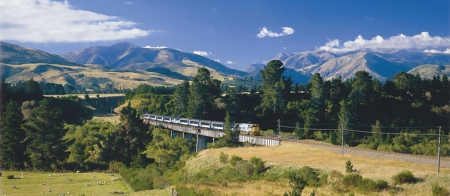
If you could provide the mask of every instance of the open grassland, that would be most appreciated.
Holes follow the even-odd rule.
[[[260,157],[272,171],[280,171],[307,166],[319,169],[326,173],[336,170],[345,175],[345,162],[351,160],[355,170],[365,178],[385,180],[389,183],[390,188],[381,192],[377,192],[376,195],[391,195],[393,192],[396,195],[431,195],[432,184],[437,182],[440,186],[450,188],[450,168],[441,168],[440,173],[438,175],[436,165],[422,164],[378,157],[352,154],[345,154],[343,158],[340,153],[317,146],[300,143],[295,143],[283,142],[281,146],[267,147],[253,147],[231,148],[211,149],[200,152],[196,158],[187,162],[186,169],[190,174],[194,174],[204,168],[215,168],[223,166],[219,161],[219,156],[221,152],[227,153],[229,157],[236,155],[248,160],[254,156]],[[188,185],[199,189],[203,189],[207,188],[223,195],[281,195],[286,191],[291,190],[287,180],[281,180],[277,181],[251,181],[236,183],[230,183],[226,186],[199,185],[194,183]],[[393,185],[392,177],[405,169],[410,170],[419,181],[414,184]],[[332,191],[330,186],[316,188],[316,195],[336,195],[337,193]],[[308,195],[314,190],[308,186],[304,191],[304,195]],[[361,193],[354,193],[357,195]]]
[[[91,98],[96,98],[97,95],[99,95],[99,98],[103,98],[118,97],[123,97],[126,95],[123,93],[116,93],[104,94],[92,93],[88,93],[88,96]],[[80,98],[84,99],[86,94],[67,94],[63,95],[43,95],[46,97],[61,97],[76,96]]]
[[[48,82],[60,84],[64,85],[69,84],[89,85],[95,82],[101,87],[104,88],[107,83],[114,84],[114,87],[120,89],[133,89],[142,84],[150,84],[153,86],[172,86],[181,83],[182,80],[171,78],[157,73],[144,71],[139,71],[133,72],[129,71],[125,72],[113,71],[99,68],[98,66],[70,66],[54,64],[47,64],[40,63],[36,64],[25,64],[17,65],[1,64],[8,69],[6,77],[6,82],[11,83],[15,83],[19,81],[26,81],[33,77],[34,81],[40,81],[43,79]]]
[[[25,171],[23,175],[18,171],[4,171],[1,178],[1,183],[0,191],[1,195],[15,195],[19,196],[30,195],[63,195],[93,195],[99,196],[106,195],[129,195],[133,196],[150,195],[159,195],[164,196],[169,195],[169,190],[156,190],[135,192],[121,179],[120,175],[109,176],[108,173],[93,172],[85,173],[62,173],[40,172],[29,172]],[[7,175],[14,175],[17,179],[7,179]],[[111,180],[113,178],[120,178],[116,181]],[[15,184],[16,188],[10,186]]]

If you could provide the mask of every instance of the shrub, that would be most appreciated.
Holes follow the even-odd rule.
[[[350,160],[349,160],[344,164],[346,164],[345,169],[346,167],[346,172],[348,173],[352,173],[353,171],[353,166]]]
[[[344,177],[342,181],[342,186],[348,189],[348,190],[353,189],[355,189],[362,180],[363,179],[361,175],[359,174],[349,174],[345,176]]]
[[[224,164],[228,162],[228,155],[223,152],[221,152],[219,156],[219,158],[220,162]]]
[[[242,160],[242,158],[238,156],[234,155],[233,155],[230,160],[230,164],[233,166],[237,166],[236,165],[237,162]]]
[[[15,179],[14,175],[7,175],[7,179]]]
[[[348,191],[357,190],[357,191],[365,193],[370,192],[376,192],[381,191],[388,188],[388,184],[386,181],[382,180],[377,180],[375,181],[371,179],[364,178],[359,174],[349,174],[345,176],[344,176],[341,182],[338,187],[335,187],[340,191]]]
[[[433,196],[447,196],[449,195],[449,191],[443,187],[442,188],[439,184],[435,183],[432,186],[432,192]]]
[[[236,169],[241,175],[248,176],[252,174],[253,174],[254,170],[254,167],[246,161],[245,161],[242,160],[237,162],[235,167]]]
[[[303,178],[306,182],[308,186],[312,186],[316,187],[320,185],[319,180],[318,174],[317,171],[312,168],[308,166],[305,166],[295,172],[299,175],[298,176],[304,177]]]
[[[253,165],[254,169],[254,174],[258,174],[262,173],[265,169],[265,162],[263,162],[261,158],[257,157],[252,157],[250,160],[250,164]]]
[[[291,172],[289,176],[289,183],[292,189],[293,190],[289,192],[289,195],[294,196],[300,196],[307,183],[307,181],[301,176],[299,176],[295,173],[297,172]],[[288,195],[285,191],[284,195]]]
[[[411,171],[406,170],[402,170],[402,171],[392,177],[393,182],[394,180],[394,185],[402,184],[407,183],[414,183],[416,181],[414,176]]]

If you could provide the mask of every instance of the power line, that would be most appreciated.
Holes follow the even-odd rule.
[[[378,126],[379,128],[394,129],[412,129],[429,128],[439,128],[439,126],[414,126],[398,127],[392,127],[382,126]],[[363,127],[372,127],[373,125],[354,124],[348,123],[347,124],[349,125]],[[443,128],[450,128],[450,127],[446,126],[440,126]]]
[[[376,132],[359,130],[347,129],[344,130],[346,131],[364,133],[374,134],[391,135],[399,135],[404,134],[422,136],[439,136],[439,134],[433,134],[415,133],[400,133],[396,132],[392,133],[388,132]],[[280,125],[280,127],[295,129],[305,130],[306,129],[310,130],[325,131],[335,131],[339,129],[335,128],[337,129],[330,129],[312,128],[308,128],[294,127],[290,126]],[[445,136],[450,137],[450,135],[442,135],[441,133],[441,136]]]

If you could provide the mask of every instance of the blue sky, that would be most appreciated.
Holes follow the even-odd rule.
[[[280,52],[298,52],[314,50],[326,50],[336,52],[342,52],[366,48],[385,48],[389,49],[412,48],[430,52],[443,52],[450,53],[450,13],[449,0],[418,1],[412,0],[310,0],[306,1],[230,0],[71,0],[64,1],[48,0],[24,0],[18,1],[0,0],[0,40],[56,54],[60,54],[87,47],[101,45],[106,46],[125,41],[144,47],[166,47],[179,49],[185,52],[194,52],[220,62],[229,67],[240,70],[253,63],[265,63]]]

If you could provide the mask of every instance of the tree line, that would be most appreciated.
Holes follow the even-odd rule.
[[[124,103],[135,96],[143,100],[137,108],[132,108],[129,103],[120,112],[120,122],[116,124],[91,120],[92,112],[81,105],[83,101],[77,97],[53,98],[43,98],[39,83],[31,79],[18,86],[9,85],[3,79],[1,86],[2,113],[1,118],[1,164],[3,168],[60,169],[106,169],[117,161],[127,166],[145,166],[164,156],[168,165],[172,165],[192,148],[191,143],[168,139],[170,136],[166,130],[159,128],[155,129],[145,126],[139,116],[144,112],[181,117],[226,121],[228,127],[234,122],[258,123],[262,130],[276,130],[278,118],[284,123],[291,123],[294,128],[289,130],[282,129],[303,139],[313,139],[337,143],[341,138],[341,131],[353,129],[381,133],[403,133],[398,135],[369,134],[356,132],[344,132],[345,142],[353,147],[358,145],[373,149],[386,149],[394,151],[419,154],[434,154],[437,136],[417,137],[416,133],[437,133],[437,126],[443,125],[442,134],[449,135],[447,124],[450,112],[449,95],[449,81],[447,76],[436,76],[431,79],[424,79],[419,76],[402,72],[397,74],[391,79],[382,83],[363,71],[357,72],[352,79],[343,81],[340,77],[325,81],[318,73],[312,76],[305,91],[299,91],[298,85],[294,85],[291,79],[282,76],[284,69],[282,62],[275,60],[270,62],[261,70],[262,80],[261,89],[239,94],[233,87],[222,92],[219,80],[213,79],[207,68],[199,68],[197,75],[175,87],[152,87],[148,85],[141,85],[134,91],[128,91]],[[443,140],[441,156],[449,156],[450,145],[448,140]],[[218,143],[222,146],[236,145],[230,132],[229,136]],[[404,127],[423,127],[410,129]],[[171,151],[173,147],[180,150]]]
[[[377,141],[371,134],[355,132],[344,132],[345,142],[352,146],[366,144],[376,150],[381,143],[388,145],[392,151],[398,151],[396,147],[392,147],[393,143],[401,138],[413,138],[401,136],[397,134],[437,133],[437,126],[443,126],[442,134],[449,134],[448,119],[450,112],[450,88],[448,76],[435,76],[429,79],[403,72],[397,74],[383,83],[369,75],[367,71],[358,71],[353,78],[343,81],[340,76],[326,81],[317,73],[312,76],[305,88],[298,84],[293,84],[292,80],[283,76],[284,67],[281,61],[273,60],[268,63],[261,72],[262,83],[260,90],[254,89],[246,93],[238,93],[235,88],[227,88],[224,92],[220,85],[220,81],[211,78],[207,69],[200,68],[196,76],[189,81],[185,80],[175,90],[172,94],[145,93],[138,95],[145,100],[138,107],[139,111],[173,116],[214,120],[223,120],[227,111],[230,115],[230,122],[236,122],[255,123],[260,125],[262,130],[277,130],[277,123],[278,119],[294,128],[282,130],[289,132],[303,139],[315,139],[336,143],[341,140],[342,130],[354,130],[379,132]],[[407,145],[402,144],[403,148],[409,149],[416,144],[430,145],[437,143],[437,136],[417,137],[412,141],[408,140]],[[400,150],[404,152],[414,153],[410,150]],[[398,135],[390,135],[385,133],[395,133]]]

